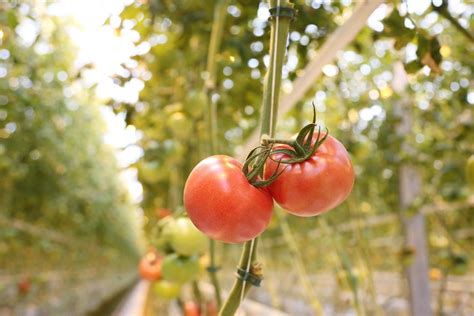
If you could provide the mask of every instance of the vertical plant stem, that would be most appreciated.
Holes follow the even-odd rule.
[[[281,213],[276,212],[279,223],[290,254],[293,262],[296,268],[296,271],[301,284],[304,289],[304,295],[309,302],[314,311],[317,315],[324,315],[324,313],[321,304],[317,298],[315,294],[315,290],[311,283],[306,269],[304,264],[303,259],[296,242],[295,238],[285,217],[280,214]]]
[[[215,297],[218,308],[222,305],[222,302],[220,286],[217,276],[217,271],[216,271],[212,269],[216,267],[215,245],[215,241],[209,238],[210,265],[211,269],[208,271],[210,279],[214,289]]]
[[[199,285],[197,281],[193,281],[192,284],[192,288],[193,294],[196,300],[198,305],[200,308],[201,311],[203,307],[203,301],[204,303],[202,296],[201,291],[199,287]]]
[[[169,194],[168,207],[174,212],[176,212],[178,207],[182,204],[181,196],[182,190],[180,179],[180,174],[181,166],[180,168],[181,163],[179,162],[175,162],[175,164],[172,168],[169,181],[170,185],[169,186],[170,189]]]
[[[327,235],[331,244],[333,248],[336,252],[337,266],[337,271],[344,271],[346,275],[346,280],[351,290],[354,302],[354,307],[358,316],[366,315],[364,309],[360,302],[359,298],[357,285],[357,281],[354,276],[352,270],[352,264],[348,258],[346,253],[340,243],[338,236],[333,233],[331,235],[331,230],[330,226],[327,221],[324,217],[319,217],[318,222],[325,235]]]
[[[374,280],[374,272],[371,260],[370,261],[371,255],[369,245],[367,239],[363,236],[362,229],[363,223],[361,218],[357,214],[357,190],[348,198],[347,203],[348,209],[351,216],[356,218],[356,224],[355,235],[359,246],[361,250],[361,255],[368,273],[367,280],[368,290],[370,294],[373,312],[375,316],[381,316],[382,312],[377,302],[376,292]]]
[[[228,0],[217,0],[215,5],[213,22],[207,58],[206,73],[206,79],[204,85],[207,101],[207,121],[209,136],[209,153],[214,154],[218,152],[217,133],[217,103],[212,96],[214,94],[216,85],[216,73],[217,71],[216,58],[222,39],[225,20],[225,17]],[[214,289],[215,297],[218,308],[220,308],[222,302],[219,282],[217,277],[215,248],[215,241],[209,238],[210,265],[210,269],[208,269],[209,276]]]
[[[282,309],[281,294],[278,290],[278,284],[281,280],[273,278],[266,278],[267,285],[266,289],[267,287],[271,301],[271,306],[272,306],[278,309]],[[261,264],[266,267],[268,260],[268,253],[269,247],[266,245],[264,245],[264,241],[262,238],[260,241],[260,246],[259,250],[260,250],[259,256]],[[274,269],[276,264],[274,261],[273,265]]]
[[[290,18],[286,17],[273,17],[271,21],[270,50],[270,63],[264,83],[263,92],[262,118],[261,125],[261,136],[266,135],[273,137],[275,132],[275,128],[279,101],[279,94],[281,82],[283,62],[285,56],[288,31],[289,33]],[[240,279],[236,279],[228,297],[221,309],[219,313],[220,316],[230,316],[235,314],[242,300],[250,289],[251,285]],[[256,261],[256,253],[258,242],[258,238],[245,242],[239,264],[239,268],[243,269],[249,272],[252,264]],[[269,0],[269,8],[284,7],[293,8],[293,4],[286,0]]]
[[[216,91],[217,63],[216,65],[218,51],[222,41],[223,32],[225,21],[225,16],[227,7],[229,0],[217,0],[214,9],[214,15],[208,51],[204,87],[207,99],[207,122],[209,134],[209,152],[214,155],[218,150],[217,123],[217,101],[212,96]]]

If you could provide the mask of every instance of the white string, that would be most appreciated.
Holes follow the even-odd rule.
[[[276,82],[275,78],[275,74],[272,78],[271,88],[270,119],[270,126],[269,135],[273,129],[274,104],[275,98]],[[274,53],[273,57],[274,57],[272,62],[273,66],[273,72],[276,68],[277,54],[279,27],[279,18],[280,17],[276,16],[275,33],[275,39],[273,49],[272,47]],[[255,243],[255,239],[251,239],[250,252],[246,268],[246,276],[248,276],[250,272],[252,256]],[[239,305],[243,300],[245,295],[246,279],[247,278],[243,278],[243,282],[240,299]],[[277,0],[277,7],[280,7],[280,0]]]

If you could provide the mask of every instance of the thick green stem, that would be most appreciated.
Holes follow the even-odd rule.
[[[216,154],[218,150],[217,133],[217,102],[212,98],[216,85],[216,73],[217,71],[216,58],[222,39],[228,0],[217,0],[214,9],[214,16],[207,58],[206,73],[207,76],[204,85],[207,101],[207,120],[209,135],[209,150],[210,154]],[[215,249],[215,241],[211,239],[209,241],[210,263],[210,269],[208,269],[209,276],[214,289],[215,297],[218,308],[220,308],[222,301],[220,287],[217,276]]]
[[[290,20],[288,17],[273,17],[271,21],[270,54],[270,63],[263,87],[263,98],[261,128],[261,136],[273,137],[275,132],[275,128],[277,117],[277,112],[279,101],[279,94],[281,82],[283,63],[285,57],[287,38],[289,30]],[[249,290],[252,285],[238,278],[236,279],[228,297],[221,309],[219,313],[220,316],[231,316],[235,314],[243,298]],[[240,268],[249,271],[250,267],[256,259],[256,253],[258,242],[258,238],[245,242],[239,264]],[[269,7],[274,8],[278,6],[283,7],[293,8],[294,5],[287,0],[269,0]]]
[[[204,87],[207,98],[207,119],[209,135],[210,153],[214,154],[218,151],[217,122],[217,101],[212,97],[216,90],[217,66],[216,62],[218,51],[222,41],[227,6],[229,1],[227,0],[217,0],[214,9],[214,16],[207,58],[206,73]]]
[[[279,92],[281,84],[282,72],[283,63],[286,51],[287,38],[289,29],[290,19],[286,17],[274,17],[271,21],[270,56],[270,62],[267,74],[265,78],[263,90],[263,104],[261,122],[261,135],[266,135],[273,137],[276,125],[279,100]],[[291,8],[295,5],[286,0],[269,0],[269,8],[282,7],[287,7]]]
[[[264,138],[266,139],[262,139],[262,145],[277,144],[284,144],[288,145],[292,147],[295,147],[296,145],[296,141],[294,140],[276,139],[270,139]]]

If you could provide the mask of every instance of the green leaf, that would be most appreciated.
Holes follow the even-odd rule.
[[[406,64],[405,65],[405,71],[410,74],[413,74],[420,70],[423,66],[423,64],[417,60],[415,60],[410,62]]]
[[[394,9],[390,15],[385,19],[383,21],[384,27],[383,36],[394,38],[395,42],[394,47],[399,50],[406,46],[408,43],[412,42],[416,35],[416,29],[410,29],[405,26],[405,17],[402,17],[397,9]]]

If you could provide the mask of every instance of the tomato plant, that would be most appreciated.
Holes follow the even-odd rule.
[[[153,288],[153,292],[160,297],[166,299],[173,299],[178,297],[180,293],[181,289],[181,287],[179,284],[175,283],[165,280],[161,280],[159,281],[154,283]]]
[[[157,280],[161,278],[162,260],[156,253],[150,252],[144,256],[141,260],[139,264],[139,272],[142,278],[146,280],[152,281]]]
[[[162,266],[162,275],[163,279],[173,282],[180,283],[185,283],[194,280],[198,276],[199,270],[199,262],[196,256],[188,257],[184,257],[177,254],[170,254],[163,259]]]
[[[194,225],[189,218],[182,217],[177,219],[171,223],[168,229],[168,234],[169,242],[174,251],[179,254],[184,256],[188,256],[201,254],[205,252],[207,248],[208,240]]]
[[[21,279],[18,284],[18,293],[22,295],[27,295],[29,292],[31,287],[31,283],[29,278],[27,277],[25,277]]]
[[[272,154],[272,159],[267,159],[265,174],[267,178],[279,168],[282,172],[276,180],[268,186],[270,192],[277,203],[290,213],[301,217],[315,216],[334,208],[343,202],[351,192],[354,182],[355,176],[349,156],[343,145],[332,136],[328,135],[326,139],[317,147],[315,151],[308,159],[298,162],[278,165],[278,161],[284,161],[292,158],[284,151],[291,149],[289,145],[283,144],[275,146],[276,153]],[[316,140],[316,133],[313,137],[313,144]]]
[[[241,169],[242,165],[234,158],[222,155],[207,157],[194,167],[186,182],[184,192],[184,204],[190,218],[197,228],[210,237],[214,239],[230,243],[240,243],[251,239],[262,233],[269,223],[272,214],[273,200],[267,189],[257,188],[250,184]]]
[[[201,315],[199,307],[195,302],[189,301],[184,303],[184,315],[187,316],[199,316]]]

